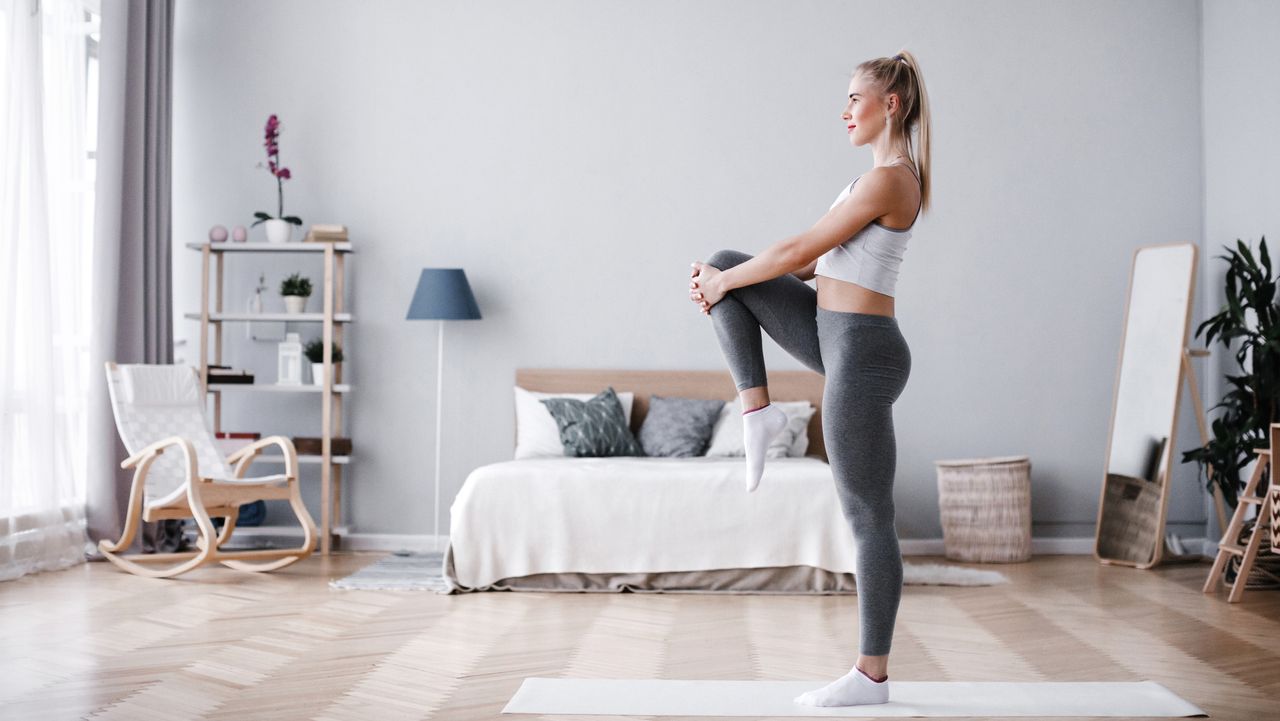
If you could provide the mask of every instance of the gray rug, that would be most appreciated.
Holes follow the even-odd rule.
[[[394,590],[448,592],[449,586],[443,575],[443,551],[418,553],[396,552],[383,558],[347,577],[330,581],[330,588],[353,590]]]
[[[439,593],[449,593],[449,583],[443,576],[443,552],[397,552],[383,558],[347,577],[330,581],[330,588],[353,590],[384,590],[433,591]],[[996,571],[972,569],[959,566],[932,563],[922,564],[904,563],[904,585],[935,585],[980,586],[1008,583],[1007,577]]]

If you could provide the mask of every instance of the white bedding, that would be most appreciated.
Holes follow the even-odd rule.
[[[744,458],[655,458],[613,457],[609,458],[545,458],[508,461],[481,466],[469,475],[452,505],[450,542],[457,584],[469,588],[486,586],[501,579],[540,573],[621,573],[686,571],[807,565],[835,572],[855,572],[855,553],[851,531],[841,512],[828,463],[814,457],[770,459],[757,492],[744,491]]]

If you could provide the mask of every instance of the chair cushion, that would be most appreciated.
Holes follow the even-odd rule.
[[[186,486],[181,486],[174,489],[162,497],[154,499],[148,499],[145,505],[148,508],[156,508],[174,506],[185,506]],[[268,476],[250,477],[237,479],[229,477],[225,478],[211,478],[215,483],[227,485],[278,483],[287,481],[288,477],[282,474],[273,474]]]
[[[122,402],[135,405],[164,406],[183,406],[201,403],[201,395],[194,368],[182,365],[156,365],[126,364],[118,366],[122,372]]]
[[[108,369],[108,381],[119,434],[128,452],[133,455],[152,443],[177,435],[190,441],[195,452],[198,473],[201,477],[230,478],[233,472],[218,449],[208,425],[197,372],[193,367],[179,365],[147,365],[121,364],[114,375]],[[151,465],[146,478],[146,505],[151,506],[181,491],[187,475],[180,448],[170,446]]]

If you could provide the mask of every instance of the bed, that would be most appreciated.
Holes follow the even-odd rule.
[[[853,593],[854,543],[836,497],[821,432],[822,376],[806,371],[771,371],[770,391],[774,400],[808,400],[818,409],[810,422],[807,456],[769,459],[761,486],[752,494],[743,490],[743,458],[691,457],[532,458],[487,464],[470,473],[452,504],[450,541],[444,556],[444,573],[453,593],[480,591],[806,593]],[[636,371],[520,369],[515,384],[529,390],[561,394],[608,387],[635,393],[630,426],[637,433],[648,409],[649,396],[732,399],[737,393],[727,371]]]

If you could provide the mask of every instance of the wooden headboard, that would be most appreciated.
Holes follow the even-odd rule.
[[[525,369],[516,369],[516,385],[531,391],[555,393],[596,393],[610,386],[617,392],[629,391],[635,393],[630,426],[637,433],[647,413],[651,393],[667,397],[733,400],[737,395],[735,384],[729,371],[682,370]],[[769,371],[768,378],[771,401],[809,400],[817,410],[808,425],[809,444],[807,454],[827,459],[821,425],[824,376],[810,371]]]

